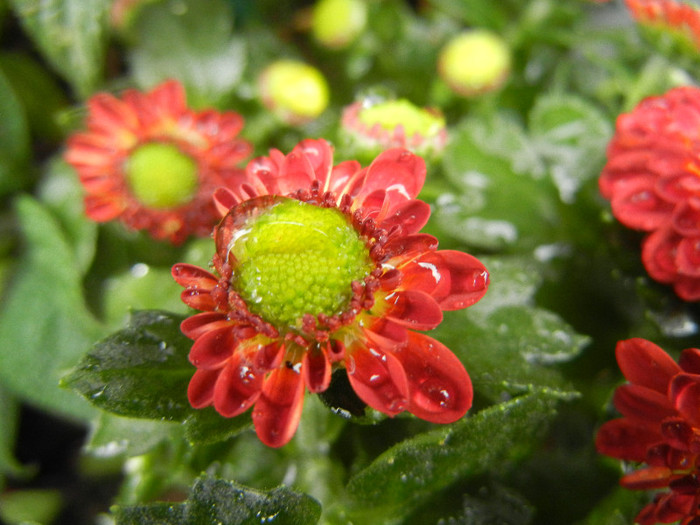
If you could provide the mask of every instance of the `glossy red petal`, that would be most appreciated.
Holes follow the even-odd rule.
[[[396,206],[392,207],[386,206],[387,213],[378,216],[376,219],[379,226],[385,230],[389,230],[396,226],[400,226],[403,234],[408,235],[418,233],[428,221],[431,211],[430,207],[427,203],[420,200],[413,199],[400,203]],[[391,194],[387,193],[387,197]]]
[[[224,217],[229,211],[239,203],[239,200],[233,192],[228,188],[222,188],[215,189],[213,196],[213,200],[217,211],[220,217]]]
[[[264,382],[262,393],[258,399],[253,410],[252,417],[256,432],[260,440],[265,444],[271,447],[280,447],[287,443],[293,436],[299,424],[303,405],[304,383],[301,374],[291,367],[282,366],[271,372]]]
[[[409,389],[406,375],[400,363],[391,353],[383,351],[377,346],[371,347],[357,346],[348,351],[345,360],[348,378],[355,393],[366,403],[373,408],[392,417],[408,408]]]
[[[171,273],[176,282],[182,286],[190,288],[196,288],[208,291],[214,288],[219,281],[214,275],[199,267],[189,264],[183,263],[179,263],[172,266]]]
[[[364,329],[364,335],[371,341],[383,348],[392,348],[404,344],[408,339],[408,330],[403,326],[395,323],[383,317],[381,317],[372,322],[370,326]]]
[[[377,189],[385,189],[389,195],[393,195],[392,200],[397,202],[414,199],[419,193],[425,181],[426,167],[424,160],[420,157],[405,149],[399,148],[393,148],[383,152],[372,162],[367,171],[361,192],[366,195]]]
[[[122,199],[100,196],[86,195],[84,199],[85,211],[87,217],[96,222],[106,222],[116,218],[124,211],[126,204]]]
[[[655,178],[650,177],[627,182],[624,184],[620,183],[616,187],[611,203],[613,214],[619,221],[631,228],[646,231],[651,231],[657,228],[669,220],[673,209],[672,205],[659,197],[654,190]]]
[[[331,365],[327,353],[318,346],[313,346],[306,350],[302,359],[302,373],[305,385],[308,390],[313,393],[317,393],[325,391],[330,383],[331,377]]]
[[[685,277],[700,278],[700,237],[684,237],[678,244],[676,250],[676,255],[675,259],[677,271]]]
[[[244,352],[236,351],[219,374],[214,390],[213,404],[218,413],[225,417],[234,417],[244,412],[256,402],[261,393],[264,378],[263,373],[256,370],[248,357]]]
[[[329,178],[326,183],[325,190],[335,192],[338,194],[342,194],[349,193],[349,186],[352,186],[352,182],[357,175],[363,170],[359,162],[352,160],[348,161],[344,161],[333,167]]]
[[[641,462],[645,460],[648,448],[653,445],[665,441],[659,430],[652,429],[646,425],[641,425],[626,418],[619,418],[602,424],[596,436],[595,443],[597,451],[602,454],[619,459]]]
[[[666,395],[640,385],[634,384],[625,384],[616,389],[613,400],[615,406],[622,415],[633,419],[642,423],[658,426],[664,418],[677,415],[676,411]]]
[[[669,391],[669,396],[679,413],[692,424],[696,426],[700,427],[700,375],[683,373],[680,373],[672,379]]]
[[[620,479],[620,484],[626,488],[633,490],[649,490],[667,487],[672,474],[671,470],[667,467],[648,467],[631,473],[624,476]]]
[[[409,332],[408,341],[406,345],[395,351],[395,355],[402,365],[408,380],[410,399],[408,410],[419,418],[436,423],[451,423],[463,417],[472,405],[473,395],[472,383],[468,374],[459,359],[444,345],[431,337],[419,333]]]
[[[446,269],[449,274],[449,289],[442,289],[440,296],[434,296],[443,310],[453,310],[462,309],[472,305],[481,299],[487,291],[489,280],[489,273],[483,264],[476,258],[463,252],[448,250],[443,250],[436,252],[442,260],[442,266],[436,270],[443,276]]]
[[[647,236],[643,243],[642,250],[642,261],[647,271],[652,278],[660,282],[665,283],[673,282],[678,276],[676,264],[676,253],[677,245],[680,239],[671,228],[663,228],[656,231]]]
[[[235,336],[231,327],[228,326],[209,331],[200,336],[194,343],[189,354],[189,361],[196,367],[200,369],[213,369],[220,368],[224,362],[231,358],[237,346],[239,341]]]
[[[631,382],[651,389],[666,395],[669,384],[673,376],[682,370],[669,355],[658,346],[651,342],[640,338],[634,338],[618,342],[616,349],[616,355],[619,366],[624,376]]]
[[[384,315],[390,320],[405,327],[418,330],[429,330],[438,326],[441,322],[443,318],[442,310],[433,298],[425,292],[410,290],[396,291],[385,298],[389,308]]]
[[[312,169],[314,175],[314,179],[319,181],[322,189],[328,191],[327,185],[329,185],[333,158],[333,149],[328,142],[322,139],[305,139],[295,147],[296,151],[302,152],[308,161]]]
[[[198,409],[211,405],[213,401],[215,384],[219,374],[219,369],[215,370],[196,370],[192,378],[189,383],[187,393],[189,401],[193,408]]]
[[[200,290],[193,288],[188,288],[181,293],[180,298],[185,304],[194,309],[202,311],[213,311],[217,309],[217,305],[209,292]]]
[[[189,317],[180,324],[180,329],[185,336],[194,339],[209,331],[232,325],[225,313],[215,312],[204,312]]]
[[[696,348],[689,348],[682,351],[678,361],[680,368],[685,372],[693,374],[700,374],[700,349]]]
[[[422,233],[415,234],[396,236],[390,239],[384,246],[384,250],[388,259],[394,259],[398,262],[406,261],[412,259],[425,252],[432,252],[436,250],[438,246],[438,239],[431,235]]]
[[[309,159],[298,146],[291,153],[286,156],[281,168],[277,184],[280,194],[286,195],[300,189],[308,189],[315,178],[314,168]]]

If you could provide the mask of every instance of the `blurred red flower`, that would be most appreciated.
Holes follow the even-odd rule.
[[[172,79],[145,93],[127,89],[120,99],[108,93],[99,93],[88,100],[87,131],[74,134],[67,141],[66,161],[74,167],[86,192],[85,211],[90,219],[101,222],[119,219],[131,229],[146,230],[156,239],[166,239],[175,244],[182,243],[190,234],[208,236],[219,218],[210,196],[216,188],[231,185],[242,177],[243,170],[236,166],[253,151],[250,145],[237,137],[243,125],[243,117],[233,112],[220,113],[213,110],[195,112],[187,107],[183,86]]]
[[[626,226],[651,233],[645,239],[642,250],[642,260],[650,276],[661,283],[672,284],[678,296],[687,301],[700,300],[700,89],[693,87],[680,87],[672,90],[662,96],[647,98],[630,113],[621,115],[617,121],[616,132],[608,148],[608,159],[600,178],[600,189],[603,196],[610,200],[614,216]]]
[[[635,522],[644,525],[679,522],[683,525],[697,525],[700,521],[700,351],[694,347],[683,351],[678,364],[658,346],[644,339],[632,339],[618,342],[616,350],[617,361],[628,383],[617,388],[612,402],[623,417],[607,422],[600,427],[596,439],[596,447],[600,453],[623,460],[646,464],[641,468],[622,477],[620,485],[633,490],[662,490],[638,515]]]
[[[676,33],[680,37],[687,39],[694,48],[700,48],[700,11],[697,7],[681,1],[671,0],[624,0],[627,8],[638,23]]]
[[[219,190],[214,197],[224,217],[215,230],[216,253],[212,262],[217,275],[188,264],[175,264],[172,276],[184,287],[182,301],[202,312],[183,321],[182,332],[195,341],[189,359],[197,368],[187,392],[195,409],[211,405],[223,416],[235,417],[254,405],[252,419],[260,440],[273,448],[289,442],[299,423],[305,389],[316,393],[327,390],[333,369],[344,368],[355,392],[366,404],[391,417],[406,410],[430,422],[449,423],[461,418],[472,405],[472,388],[468,374],[456,356],[440,342],[415,331],[435,328],[442,320],[444,310],[464,309],[481,299],[488,286],[488,270],[474,257],[459,251],[437,250],[438,241],[431,235],[419,233],[430,215],[429,205],[415,198],[425,179],[425,162],[407,150],[393,148],[381,154],[365,169],[354,160],[332,165],[333,149],[323,140],[304,140],[286,156],[277,150],[248,164],[246,181],[231,190]],[[327,297],[337,297],[331,305],[326,304]]]

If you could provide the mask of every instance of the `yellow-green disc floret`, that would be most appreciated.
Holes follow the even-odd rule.
[[[319,314],[334,315],[342,312],[352,296],[351,281],[362,281],[372,268],[367,247],[343,213],[333,208],[323,208],[291,199],[285,199],[251,221],[236,240],[231,249],[238,262],[234,277],[234,287],[247,303],[250,310],[279,329],[300,327],[300,319],[307,313],[315,316]]]

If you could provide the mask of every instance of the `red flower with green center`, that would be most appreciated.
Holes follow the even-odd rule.
[[[644,525],[679,522],[684,525],[697,525],[700,521],[700,350],[693,348],[682,351],[678,364],[658,346],[644,339],[631,339],[617,343],[616,356],[621,370],[629,382],[617,388],[614,397],[614,405],[623,417],[607,422],[600,428],[596,438],[596,447],[600,453],[626,461],[647,464],[638,470],[622,476],[621,485],[632,490],[661,490],[655,497],[638,515],[635,522]]]
[[[251,145],[237,137],[244,120],[234,112],[219,113],[213,110],[195,112],[187,107],[183,86],[175,81],[167,81],[147,93],[127,89],[121,99],[106,93],[97,94],[88,101],[87,131],[72,135],[68,140],[65,158],[75,169],[86,192],[85,211],[90,219],[101,222],[119,219],[131,229],[146,230],[156,239],[167,239],[177,245],[191,235],[208,236],[219,218],[210,196],[216,188],[233,185],[243,177],[243,170],[236,166],[251,153]]]
[[[415,330],[429,330],[441,323],[444,310],[462,309],[476,303],[486,292],[489,277],[485,268],[475,257],[458,251],[437,250],[438,241],[431,235],[419,233],[431,213],[428,203],[415,199],[425,180],[425,162],[407,150],[393,148],[381,154],[365,169],[354,160],[332,165],[332,148],[323,140],[305,140],[286,156],[277,150],[248,164],[246,181],[231,190],[219,190],[214,197],[224,217],[214,231],[216,252],[212,263],[217,275],[191,265],[176,264],[172,276],[185,288],[181,299],[200,312],[182,322],[182,332],[194,340],[189,359],[197,368],[188,388],[189,401],[196,409],[212,405],[223,417],[237,416],[254,405],[252,417],[259,439],[271,447],[282,446],[291,439],[299,422],[305,389],[317,393],[328,389],[332,371],[344,367],[353,390],[368,405],[390,416],[406,411],[431,422],[450,423],[462,417],[473,403],[470,378],[457,357],[441,343]]]
[[[603,196],[611,200],[612,212],[617,219],[628,227],[649,232],[642,247],[642,260],[650,276],[659,282],[672,284],[678,296],[687,301],[700,301],[700,89],[693,87],[683,87],[671,90],[663,96],[647,98],[639,104],[635,110],[618,118],[616,132],[609,146],[608,159],[600,178],[600,189]]]

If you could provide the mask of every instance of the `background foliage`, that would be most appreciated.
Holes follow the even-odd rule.
[[[0,0],[0,386],[0,518],[10,523],[107,523],[126,524],[300,523],[474,524],[581,523],[605,525],[629,523],[647,496],[618,490],[619,464],[596,455],[592,440],[598,426],[613,415],[608,400],[620,377],[613,355],[616,340],[645,336],[673,353],[697,343],[698,306],[681,303],[669,288],[649,281],[639,260],[640,236],[615,223],[596,186],[616,117],[646,96],[696,81],[700,67],[695,49],[674,47],[634,24],[622,1],[599,4],[578,0],[484,0],[368,1],[367,27],[347,48],[332,50],[317,43],[307,29],[313,2],[264,0],[144,0],[115,19],[112,0]],[[406,416],[389,420],[367,410],[348,419],[337,414],[346,385],[339,376],[323,399],[308,395],[300,429],[288,446],[268,450],[250,431],[249,414],[228,421],[209,409],[196,411],[186,402],[186,385],[193,371],[187,360],[190,343],[177,329],[186,310],[168,270],[175,261],[206,265],[213,249],[209,240],[193,240],[178,249],[110,224],[98,226],[83,217],[81,189],[72,170],[61,160],[64,138],[82,126],[85,100],[98,90],[149,89],[168,77],[182,81],[192,107],[238,111],[247,121],[242,134],[261,156],[272,147],[287,151],[305,137],[325,137],[336,146],[336,161],[362,155],[340,130],[341,108],[366,95],[405,97],[417,105],[440,107],[447,119],[450,141],[443,154],[431,159],[423,196],[434,208],[427,230],[439,237],[442,246],[479,255],[491,272],[493,282],[485,299],[467,310],[449,313],[433,335],[448,345],[465,364],[475,384],[476,402],[467,419],[439,427]],[[513,69],[501,90],[468,99],[453,94],[436,73],[437,54],[450,37],[471,26],[494,30],[512,51]],[[330,85],[331,105],[317,120],[296,127],[282,123],[261,105],[256,79],[268,62],[287,56],[318,66]]]

